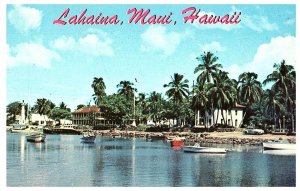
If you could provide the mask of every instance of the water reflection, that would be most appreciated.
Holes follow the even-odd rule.
[[[296,154],[296,150],[263,150],[262,152],[263,154],[276,155],[285,155],[290,156],[288,155],[292,156],[295,156]]]
[[[20,138],[20,160],[23,161],[24,161],[24,157],[25,145],[26,138],[23,134]]]
[[[94,144],[85,144],[80,142],[80,136],[74,135],[48,135],[45,143],[27,143],[25,136],[17,134],[7,134],[7,185],[10,186],[295,186],[295,178],[296,174],[295,167],[295,155],[280,155],[270,154],[262,151],[260,147],[229,145],[222,145],[223,147],[232,148],[233,151],[226,154],[211,154],[185,153],[181,150],[173,150],[168,143],[161,141],[147,141],[143,139],[113,139],[97,137]]]

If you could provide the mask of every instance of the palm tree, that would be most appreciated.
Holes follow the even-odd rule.
[[[146,94],[144,93],[140,93],[138,94],[137,107],[137,116],[139,121],[141,119],[142,122],[146,122],[147,120],[147,113],[146,108],[148,103],[146,99]]]
[[[166,95],[174,101],[175,105],[177,105],[183,101],[183,98],[187,98],[189,94],[189,91],[188,80],[186,79],[183,80],[183,75],[176,73],[174,73],[174,77],[171,76],[172,81],[167,84],[164,84],[164,87],[168,87],[170,88],[166,91]]]
[[[34,108],[35,111],[41,115],[43,115],[45,120],[45,115],[50,115],[52,109],[53,110],[55,108],[55,104],[49,100],[44,98],[40,99],[37,99],[37,100],[33,108]]]
[[[59,108],[62,109],[67,109],[67,105],[63,102],[62,102],[59,104]]]
[[[214,77],[216,72],[221,68],[222,68],[222,65],[217,63],[218,57],[214,56],[214,54],[210,52],[204,52],[204,54],[199,57],[195,58],[200,62],[202,62],[195,68],[194,72],[195,74],[199,72],[199,71],[201,72],[197,78],[197,82],[201,85],[203,86],[205,82],[209,83],[212,82],[212,78]]]
[[[207,90],[208,96],[212,99],[214,103],[213,103],[218,109],[218,110],[222,110],[221,114],[224,121],[225,121],[223,113],[224,109],[228,109],[231,105],[235,103],[236,97],[236,90],[234,86],[233,81],[228,77],[228,73],[223,71],[219,71],[217,72],[215,77],[213,83],[209,83],[207,86]],[[216,123],[218,120],[219,111],[217,113]]]
[[[283,103],[283,97],[281,92],[277,92],[271,89],[267,89],[264,93],[263,97],[264,103],[264,109],[267,115],[272,116],[274,120],[274,125],[276,125],[276,119],[279,115],[280,111],[284,107],[282,103]],[[281,128],[281,125],[280,126]]]
[[[201,112],[205,112],[205,118],[206,120],[207,112],[207,105],[209,100],[208,97],[207,92],[205,90],[205,86],[200,86],[198,83],[197,85],[193,87],[193,94],[194,94],[192,98],[192,108],[194,109],[195,113],[195,126],[196,124],[196,120],[200,120],[198,119],[196,119],[196,111],[198,111],[198,118],[200,115],[200,109],[201,111]],[[207,123],[205,120],[205,127]]]
[[[245,72],[241,74],[240,73],[238,80],[238,96],[240,101],[246,105],[248,109],[253,103],[258,102],[259,102],[263,93],[262,87],[261,83],[257,80],[258,75],[256,73],[250,72]],[[246,115],[247,111],[246,110],[239,126],[240,127]]]
[[[245,72],[240,75],[239,74],[238,85],[238,95],[240,99],[239,100],[245,104],[248,105],[252,103],[260,100],[262,93],[263,92],[261,83],[257,80],[258,75],[256,73],[250,72]]]
[[[94,92],[93,96],[95,104],[98,105],[100,104],[100,102],[106,95],[105,91],[106,87],[102,77],[96,78],[98,77],[94,77],[93,83],[92,83],[91,87],[93,88]]]
[[[296,91],[296,74],[293,66],[291,65],[286,65],[285,60],[284,60],[279,64],[274,63],[274,69],[275,69],[272,73],[267,76],[266,80],[264,80],[263,84],[265,85],[271,83],[273,83],[272,88],[274,91],[283,93],[282,95],[284,99],[284,102],[285,108],[288,112],[287,114],[291,117],[292,125],[292,131],[294,131],[294,126],[295,122],[294,119],[296,103],[295,99]]]
[[[154,91],[150,93],[148,100],[148,109],[150,116],[155,124],[155,126],[157,122],[160,121],[160,120],[162,116],[162,111],[163,101],[164,101],[162,97],[161,93],[158,93]]]
[[[290,90],[296,87],[296,74],[293,66],[291,65],[287,65],[285,64],[285,60],[284,60],[279,64],[274,64],[275,71],[274,71],[270,74],[267,77],[263,82],[264,86],[265,85],[269,83],[274,83],[273,85],[273,89],[274,87],[276,91],[279,91],[281,88],[284,92],[286,97],[289,97],[289,90]]]
[[[173,78],[171,75],[171,82],[167,83],[169,84],[164,84],[164,87],[168,87],[169,88],[166,92],[166,94],[171,100],[172,98],[174,105],[175,103],[174,112],[175,116],[179,117],[179,107],[181,103],[182,103],[184,98],[187,99],[189,94],[189,88],[188,81],[187,79],[183,79],[184,77],[183,75],[176,73],[175,72]],[[177,124],[178,126],[178,120],[176,120]]]
[[[117,86],[118,89],[119,87],[118,93],[125,96],[126,98],[126,99],[130,100],[134,98],[134,92],[138,91],[134,88],[133,87],[134,84],[132,82],[128,81],[121,81]]]

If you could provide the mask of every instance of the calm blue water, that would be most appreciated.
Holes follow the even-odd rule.
[[[7,133],[7,186],[45,186],[49,187],[54,186],[74,186],[79,187],[83,186],[87,187],[94,186],[146,186],[150,187],[157,186],[169,187],[178,186],[192,187],[203,186],[207,187],[214,186],[295,186],[296,182],[296,164],[295,155],[279,155],[263,153],[261,147],[221,145],[218,146],[233,148],[235,151],[222,155],[203,154],[185,153],[181,150],[173,150],[167,142],[159,141],[152,142],[141,139],[114,139],[97,137],[95,144],[85,144],[80,142],[80,135],[47,135],[46,143],[30,143],[26,142],[25,135]]]

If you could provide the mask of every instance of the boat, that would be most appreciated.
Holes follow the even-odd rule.
[[[227,149],[223,148],[219,148],[205,147],[201,147],[199,143],[197,143],[193,146],[184,146],[183,149],[184,152],[199,153],[204,153],[221,154],[225,154],[227,151]]]
[[[48,134],[64,134],[79,135],[81,134],[81,131],[77,130],[73,128],[67,127],[62,127],[58,128],[45,128],[43,129],[43,133]]]
[[[170,139],[171,147],[181,147],[185,144],[184,143],[185,138],[183,137],[177,137],[173,138],[171,141]]]
[[[285,140],[275,140],[277,141],[272,141],[264,142],[263,145],[264,150],[296,150],[296,144],[290,143],[289,141]]]
[[[28,134],[41,133],[41,131],[37,129],[32,128],[28,126],[25,127],[27,128],[12,128],[11,131],[10,129],[11,133],[17,133]]]
[[[83,132],[83,136],[81,137],[81,141],[85,143],[94,143],[96,136],[93,132]]]
[[[44,142],[46,137],[46,135],[41,133],[37,133],[39,134],[33,134],[26,136],[27,143],[28,142]]]
[[[111,134],[112,138],[121,138],[122,136],[118,133],[113,133]]]
[[[167,142],[170,142],[175,139],[179,139],[184,141],[185,139],[185,137],[173,136],[167,136],[166,139]]]
[[[147,140],[165,140],[166,138],[166,136],[164,135],[149,135],[148,137],[147,135]]]

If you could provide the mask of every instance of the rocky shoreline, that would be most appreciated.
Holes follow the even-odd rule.
[[[186,143],[190,144],[197,143],[208,143],[221,144],[254,145],[259,146],[264,142],[276,140],[287,140],[291,143],[296,143],[296,136],[276,135],[269,134],[261,135],[252,135],[250,138],[249,135],[243,135],[242,132],[238,132],[232,133],[233,132],[213,133],[200,133],[180,132],[176,132],[172,133],[168,132],[159,133],[153,132],[123,131],[107,131],[95,130],[95,134],[99,136],[110,137],[114,135],[119,135],[122,137],[130,138],[134,137],[139,138],[145,138],[151,135],[158,136],[178,136],[186,138]]]

